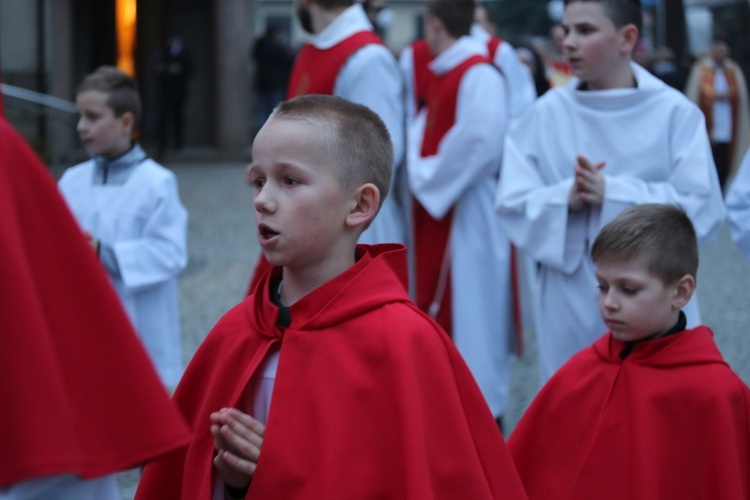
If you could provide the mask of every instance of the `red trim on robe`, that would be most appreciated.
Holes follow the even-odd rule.
[[[374,44],[384,45],[382,41],[373,31],[361,31],[353,35],[328,49],[319,49],[308,43],[304,45],[296,59],[293,68],[288,87],[287,99],[303,95],[316,94],[333,95],[336,80],[341,69],[349,58],[357,51],[367,45]]]
[[[451,283],[449,266],[445,268],[445,257],[449,242],[453,212],[452,208],[441,220],[434,219],[415,198],[413,205],[414,251],[416,267],[415,274],[416,305],[424,312],[430,312],[433,302],[439,300],[439,310],[435,318],[438,323],[451,336],[452,329]],[[487,57],[477,55],[469,58],[447,73],[433,78],[428,92],[426,125],[421,150],[421,157],[433,156],[437,154],[440,142],[454,124],[460,82],[467,70],[477,64],[492,64]],[[441,298],[437,296],[441,274],[449,272]]]

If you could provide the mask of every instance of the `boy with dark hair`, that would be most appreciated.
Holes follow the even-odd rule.
[[[575,353],[596,339],[606,327],[596,313],[595,270],[587,256],[591,244],[601,228],[623,210],[639,203],[671,203],[683,207],[695,226],[700,243],[714,239],[723,224],[725,213],[702,112],[685,97],[630,60],[639,35],[640,3],[626,0],[567,0],[563,24],[566,34],[563,45],[576,76],[565,86],[556,88],[542,96],[507,136],[496,204],[501,223],[513,242],[538,263],[535,316],[542,380],[546,380]],[[689,326],[701,323],[696,299],[684,308]]]
[[[140,98],[134,80],[114,67],[103,66],[87,76],[77,89],[76,104],[80,116],[77,129],[83,145],[92,158],[67,170],[59,181],[60,190],[115,287],[130,318],[167,388],[174,389],[182,373],[182,358],[177,289],[177,276],[187,265],[187,213],[179,199],[175,175],[149,158],[132,136],[137,127],[141,112]]]
[[[624,211],[601,230],[591,250],[599,286],[599,312],[610,331],[591,346],[579,352],[554,375],[532,403],[509,439],[509,447],[531,499],[576,499],[580,498],[637,499],[688,498],[723,499],[747,498],[750,493],[750,390],[724,361],[712,338],[713,334],[705,325],[687,330],[683,309],[694,291],[698,260],[697,240],[690,220],[682,210],[671,205],[641,204]]]
[[[254,208],[260,247],[270,265],[245,301],[228,312],[211,331],[190,364],[173,398],[195,431],[190,448],[146,469],[136,497],[142,500],[153,498],[369,498],[525,498],[524,494],[500,434],[463,360],[440,328],[412,304],[406,291],[406,251],[401,245],[356,245],[360,234],[375,217],[390,184],[393,151],[388,131],[376,114],[364,106],[331,96],[309,95],[282,102],[255,138],[249,178],[255,189]]]

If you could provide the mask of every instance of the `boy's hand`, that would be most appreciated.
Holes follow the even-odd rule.
[[[236,409],[230,408],[225,408],[211,414],[211,432],[214,438],[217,452],[214,463],[223,481],[230,486],[236,488],[243,488],[249,484],[255,471],[259,457],[265,429],[264,425],[252,417]]]
[[[575,178],[569,201],[570,210],[579,210],[586,203],[595,206],[601,206],[603,202],[605,190],[605,177],[600,171],[605,165],[604,161],[594,165],[582,156],[578,156],[578,162],[574,168]]]

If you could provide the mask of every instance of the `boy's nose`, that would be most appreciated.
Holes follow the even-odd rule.
[[[274,204],[270,195],[269,189],[265,185],[256,192],[253,202],[256,211],[263,213],[269,213],[273,211]]]

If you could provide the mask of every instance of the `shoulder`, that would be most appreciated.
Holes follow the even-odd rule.
[[[67,182],[79,179],[84,176],[89,175],[93,170],[95,164],[93,160],[88,160],[68,168],[64,172],[60,180],[61,186]]]

